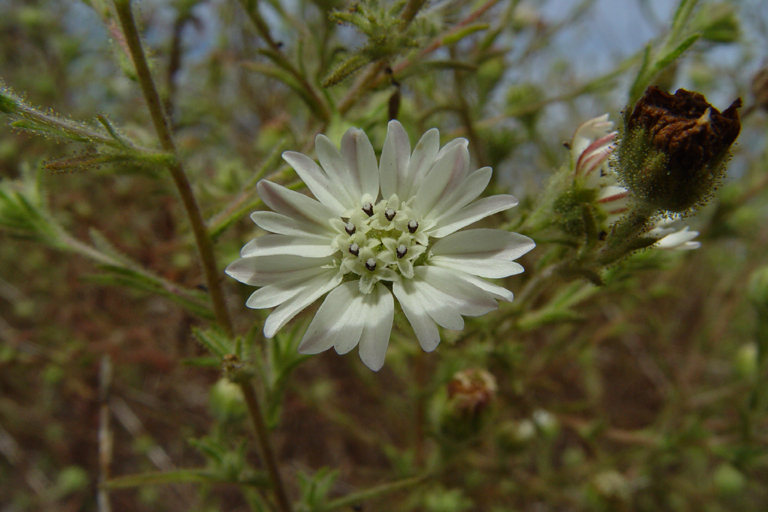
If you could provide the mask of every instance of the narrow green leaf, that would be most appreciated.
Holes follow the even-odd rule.
[[[107,489],[120,489],[152,485],[164,485],[168,484],[193,482],[198,483],[219,483],[214,479],[210,477],[204,469],[198,469],[196,470],[181,470],[165,472],[153,472],[124,476],[111,479],[104,483],[103,487]]]
[[[376,486],[359,492],[353,493],[338,499],[332,501],[318,508],[315,512],[326,512],[356,505],[367,500],[387,495],[400,490],[415,486],[429,479],[432,475],[430,472],[422,475]]]
[[[442,41],[444,45],[449,45],[454,44],[458,42],[462,39],[472,34],[480,31],[487,30],[490,26],[486,23],[477,23],[475,24],[468,25],[460,29],[445,36]]]

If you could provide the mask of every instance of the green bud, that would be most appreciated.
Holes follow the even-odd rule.
[[[236,384],[225,378],[221,378],[211,389],[209,399],[210,407],[213,414],[219,421],[225,422],[229,420],[236,420],[244,417],[246,413],[246,409],[243,394],[241,388]]]
[[[628,501],[631,497],[632,489],[629,481],[620,472],[613,470],[608,470],[596,475],[591,482],[592,486],[596,493],[604,499],[611,501],[615,500],[622,501]]]
[[[718,2],[714,3],[705,3],[695,17],[692,23],[693,30],[702,34],[702,38],[706,40],[718,43],[732,43],[736,41],[740,34],[740,29],[735,7],[731,3],[725,2]]]
[[[637,201],[654,212],[686,213],[706,203],[724,175],[726,164],[730,156],[730,148],[741,130],[737,109],[742,105],[739,98],[721,113],[707,102],[704,95],[679,88],[674,96],[652,85],[637,103],[629,116],[625,117],[624,133],[618,148],[618,174],[622,185],[631,190]]]
[[[538,409],[533,412],[532,417],[534,423],[539,430],[545,437],[550,438],[557,436],[560,430],[560,424],[556,417],[551,413],[542,409]]]
[[[719,466],[714,475],[714,483],[717,490],[721,495],[730,496],[740,493],[746,485],[747,481],[746,477],[737,469],[730,464],[724,463]]]
[[[748,297],[757,307],[768,307],[768,264],[755,270],[750,276],[748,286]]]
[[[524,419],[518,422],[516,421],[508,421],[503,423],[496,429],[497,433],[496,441],[499,447],[508,452],[518,452],[527,444],[535,438],[537,434],[536,427],[531,419]]]
[[[758,348],[756,344],[750,342],[742,345],[737,351],[734,358],[734,367],[738,375],[743,378],[752,381],[754,381],[758,373]]]
[[[78,466],[67,466],[58,475],[54,489],[54,494],[58,497],[63,497],[73,493],[85,490],[89,484],[89,480],[88,473],[82,468]]]

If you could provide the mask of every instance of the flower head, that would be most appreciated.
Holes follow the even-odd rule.
[[[438,130],[429,130],[411,151],[409,138],[398,121],[391,121],[379,162],[364,131],[352,128],[343,135],[340,150],[323,134],[315,138],[319,164],[303,154],[287,151],[282,157],[294,168],[317,200],[263,179],[257,186],[261,198],[273,211],[260,211],[250,215],[257,225],[271,233],[253,240],[242,249],[240,258],[229,266],[226,273],[244,283],[261,287],[245,303],[252,308],[276,307],[265,322],[264,335],[270,338],[293,317],[323,295],[327,294],[299,345],[300,353],[315,354],[333,347],[342,355],[358,345],[362,361],[374,371],[383,366],[392,326],[396,297],[425,352],[434,350],[441,339],[436,325],[449,329],[462,330],[465,316],[479,316],[497,308],[497,300],[512,301],[513,293],[482,278],[502,278],[524,271],[515,260],[533,248],[535,243],[523,235],[495,229],[461,229],[488,216],[515,206],[518,200],[506,194],[475,200],[485,189],[493,172],[487,166],[471,173],[466,139],[456,139],[440,148]]]
[[[721,113],[710,104],[702,94],[678,88],[674,96],[652,85],[637,103],[628,117],[619,150],[620,164],[617,168],[622,183],[633,192],[635,198],[654,211],[685,214],[706,202],[724,174],[731,147],[740,132],[740,122],[737,109],[742,105],[739,98]]]
[[[610,225],[628,210],[630,192],[626,188],[619,186],[616,174],[609,166],[609,160],[615,148],[614,142],[618,132],[613,130],[614,124],[609,118],[608,113],[588,121],[578,127],[570,144],[571,157],[574,179],[582,184],[585,188],[597,190],[596,204],[606,217],[605,225]]]

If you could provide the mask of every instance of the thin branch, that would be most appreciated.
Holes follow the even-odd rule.
[[[292,508],[286,492],[272,448],[269,442],[269,433],[264,421],[256,392],[250,380],[244,379],[238,382],[243,392],[244,397],[250,416],[255,428],[263,459],[270,477],[278,503],[279,508],[281,512],[292,512]]]
[[[225,300],[222,285],[222,276],[217,266],[210,237],[190,185],[178,156],[168,121],[163,111],[162,104],[147,63],[131,8],[131,0],[115,0],[115,6],[146,102],[159,139],[164,150],[176,156],[173,162],[168,165],[172,178],[180,195],[189,219],[198,249],[215,314],[219,324],[229,335],[233,335],[233,326]]]

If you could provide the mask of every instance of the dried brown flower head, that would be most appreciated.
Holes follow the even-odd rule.
[[[448,384],[448,393],[449,399],[459,413],[463,415],[477,415],[488,406],[495,394],[497,389],[495,378],[490,373],[483,369],[477,368],[471,368],[456,373]]]
[[[653,207],[663,211],[682,213],[705,202],[723,176],[730,147],[739,135],[740,123],[737,110],[742,104],[738,98],[722,113],[710,104],[702,94],[678,88],[674,96],[652,85],[635,106],[625,126],[625,136],[619,148],[619,173],[624,183],[640,200]]]

